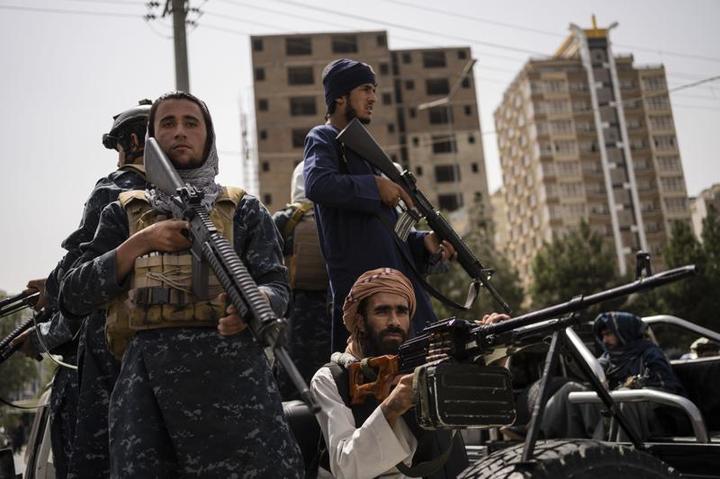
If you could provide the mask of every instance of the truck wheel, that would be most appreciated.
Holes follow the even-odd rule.
[[[537,442],[533,461],[529,464],[520,464],[523,448],[522,444],[495,452],[466,469],[457,477],[467,479],[549,479],[554,478],[581,479],[616,479],[622,477],[637,479],[653,479],[680,478],[679,473],[667,464],[647,453],[638,451],[631,447],[589,440],[550,440]]]

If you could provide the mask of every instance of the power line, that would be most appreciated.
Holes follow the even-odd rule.
[[[339,11],[308,5],[292,0],[274,0],[278,2],[327,14],[383,25],[426,35],[428,34],[474,44],[483,45],[488,47],[528,54],[544,56],[548,56],[541,52],[505,45],[444,33],[410,26],[387,21]]]
[[[98,16],[126,18],[143,18],[143,15],[136,14],[113,12],[91,11],[81,10],[32,7],[9,5],[0,5],[0,10],[4,10],[25,11],[45,13],[68,14]]]

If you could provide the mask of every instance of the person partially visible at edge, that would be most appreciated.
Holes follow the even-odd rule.
[[[273,219],[283,240],[283,252],[286,265],[289,269],[291,292],[291,300],[287,316],[288,323],[286,331],[288,353],[293,360],[304,380],[308,383],[313,375],[327,360],[330,354],[330,317],[328,307],[328,281],[325,263],[321,253],[312,201],[306,199],[302,161],[294,169],[291,184],[291,203],[273,215]],[[283,369],[279,368],[277,374],[281,395],[285,401],[299,399],[299,394]]]
[[[414,410],[413,374],[398,376],[396,385],[388,397],[381,402],[369,396],[362,405],[350,405],[347,365],[364,358],[397,353],[401,344],[412,335],[410,326],[417,307],[415,292],[409,279],[399,271],[389,268],[380,268],[364,272],[352,287],[343,305],[343,322],[349,333],[349,340],[344,354],[334,353],[331,362],[316,372],[311,382],[311,388],[321,408],[317,416],[328,453],[320,462],[335,478],[361,478],[378,476],[397,478],[405,477],[396,467],[400,462],[407,466],[436,458],[450,447],[454,447],[446,463],[429,478],[453,478],[467,466],[468,462],[460,435],[453,440],[448,431],[426,431],[418,426]],[[488,324],[507,319],[506,315],[493,313],[484,317],[481,323]]]
[[[51,320],[27,331],[12,343],[22,345],[22,351],[30,357],[36,357],[47,348],[62,355],[65,363],[78,364],[78,372],[64,367],[58,367],[54,380],[50,401],[52,414],[51,431],[55,471],[58,478],[103,477],[109,474],[109,461],[107,449],[107,409],[110,395],[119,366],[105,348],[104,332],[105,310],[98,310],[89,315],[86,322],[70,321],[59,312],[53,314]],[[44,305],[56,310],[61,279],[80,255],[80,245],[91,240],[97,227],[102,209],[117,198],[121,191],[145,187],[142,157],[147,120],[151,102],[142,99],[139,104],[115,116],[111,131],[103,137],[103,146],[117,151],[118,169],[97,181],[85,204],[79,227],[63,241],[62,246],[67,252],[45,281],[31,281],[27,288],[42,293],[35,308],[41,309]]]
[[[606,312],[597,316],[593,325],[593,331],[597,342],[602,345],[604,352],[598,359],[605,372],[610,390],[648,388],[685,396],[686,392],[672,370],[670,363],[661,349],[654,343],[645,337],[646,325],[639,316],[625,312]],[[607,431],[598,406],[591,404],[571,404],[568,399],[569,392],[590,390],[585,386],[574,382],[569,382],[557,390],[548,401],[541,425],[542,434],[548,438],[585,438],[604,439]],[[649,403],[620,403],[620,409],[637,435],[642,440],[666,433],[665,427],[656,415],[657,404]],[[616,439],[625,441],[630,439],[621,428]]]
[[[417,312],[411,326],[414,331],[419,331],[437,319],[432,310],[429,297],[422,287],[417,274],[425,275],[431,257],[439,252],[442,262],[454,256],[454,250],[449,243],[439,241],[434,233],[412,231],[405,242],[398,246],[395,242],[392,229],[398,217],[395,208],[401,201],[408,207],[413,206],[411,198],[401,187],[376,172],[367,161],[339,143],[335,137],[354,117],[366,125],[370,123],[376,101],[376,78],[371,66],[357,61],[343,58],[333,61],[325,67],[322,75],[327,109],[326,123],[312,128],[305,139],[304,158],[304,174],[307,197],[314,202],[322,251],[327,264],[333,307],[332,330],[332,351],[341,351],[344,347],[348,335],[342,323],[342,301],[359,275],[371,269],[385,267],[397,269],[409,277],[417,294]],[[414,263],[407,263],[405,256]]]
[[[212,274],[206,278],[210,286],[206,300],[191,294],[190,242],[185,234],[189,226],[173,200],[157,189],[126,192],[103,210],[95,238],[83,247],[83,254],[62,284],[59,306],[67,315],[84,316],[102,305],[111,305],[108,321],[108,344],[114,349],[128,339],[115,389],[110,400],[109,421],[111,477],[302,477],[302,462],[298,448],[283,415],[278,390],[263,352],[232,305],[225,309],[225,297]],[[150,111],[148,137],[155,138],[183,179],[204,193],[203,203],[212,208],[212,219],[219,231],[228,238],[275,312],[282,315],[287,307],[289,290],[278,237],[269,213],[258,200],[236,188],[220,186],[214,181],[219,169],[212,118],[204,102],[189,93],[171,92],[155,100]]]

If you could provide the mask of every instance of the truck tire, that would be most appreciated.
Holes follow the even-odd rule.
[[[530,464],[520,464],[523,448],[522,444],[495,452],[464,470],[458,477],[465,479],[549,479],[556,478],[579,479],[617,479],[623,477],[638,479],[653,479],[680,478],[679,473],[667,464],[647,453],[638,451],[631,447],[589,440],[549,440],[538,442],[535,449],[534,462]]]

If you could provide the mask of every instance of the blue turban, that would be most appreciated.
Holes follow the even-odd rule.
[[[328,108],[334,103],[337,98],[341,97],[357,87],[369,83],[376,84],[375,73],[369,65],[355,60],[341,58],[330,63],[323,69],[322,78],[325,94],[325,101]]]

